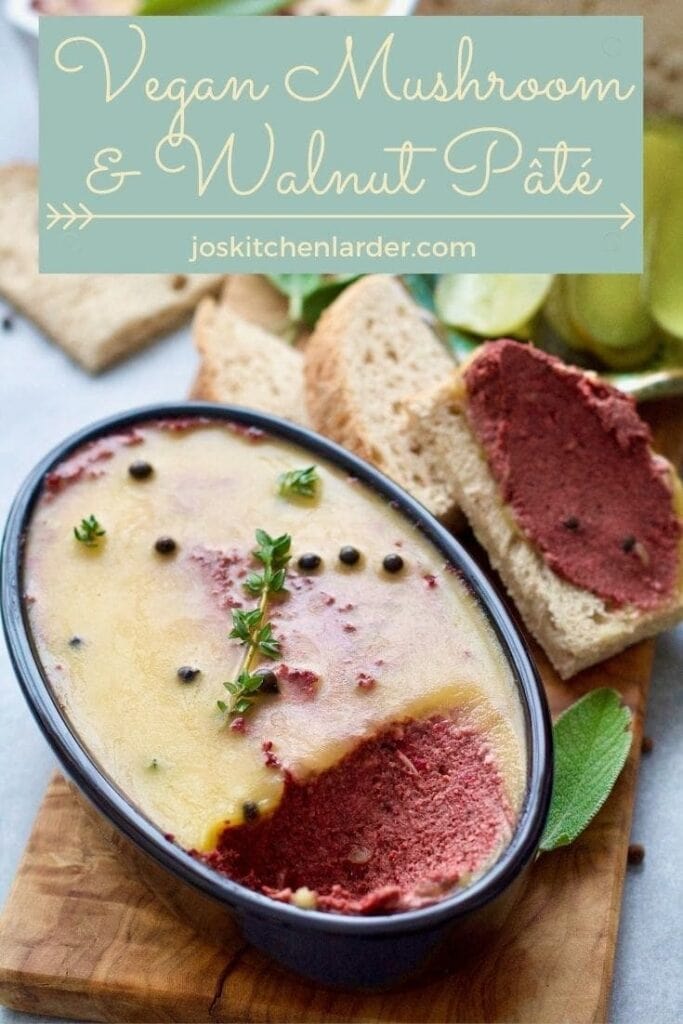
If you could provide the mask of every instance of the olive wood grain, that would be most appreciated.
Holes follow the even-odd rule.
[[[629,760],[612,796],[584,835],[573,846],[538,858],[525,891],[493,946],[447,976],[396,992],[373,995],[333,992],[295,978],[255,951],[230,929],[217,941],[208,910],[206,927],[194,930],[169,908],[183,898],[172,880],[165,879],[166,892],[159,898],[157,876],[152,886],[149,864],[138,855],[131,856],[124,840],[103,830],[84,803],[57,774],[50,783],[0,923],[0,1001],[16,1009],[41,1014],[105,1021],[327,1021],[515,1022],[553,1024],[570,1020],[575,1024],[606,1020],[644,715],[652,664],[653,642],[644,642],[567,683],[559,680],[540,651],[536,652],[553,714],[557,714],[580,694],[596,686],[614,686],[634,712],[634,739]],[[683,404],[668,402],[649,408],[659,446],[680,465],[683,454]]]

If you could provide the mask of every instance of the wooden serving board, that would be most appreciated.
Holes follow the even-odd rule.
[[[541,857],[531,871],[527,888],[492,947],[448,976],[389,993],[373,995],[335,992],[300,980],[249,947],[236,931],[221,943],[211,940],[208,928],[196,932],[166,907],[149,884],[149,869],[140,857],[130,858],[124,840],[107,834],[59,775],[50,784],[0,924],[0,1003],[32,1013],[105,1021],[267,1021],[522,1022],[526,1024],[585,1024],[606,1020],[646,700],[652,666],[653,642],[644,642],[567,683],[561,682],[539,651],[538,662],[554,715],[594,686],[614,686],[634,712],[634,738],[629,760],[612,796],[583,836],[572,846]],[[683,455],[683,406],[669,402],[650,408],[659,444],[679,466]]]

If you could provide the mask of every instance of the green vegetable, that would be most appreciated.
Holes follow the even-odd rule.
[[[358,275],[280,274],[278,275],[266,275],[268,280],[289,300],[288,314],[290,322],[295,326],[302,324],[310,328],[314,327],[320,315],[351,282],[357,279]]]
[[[541,851],[549,851],[571,843],[581,834],[602,806],[610,793],[625,763],[631,744],[631,713],[614,690],[602,688],[588,693],[569,708],[556,720],[554,727],[554,785],[551,806],[540,846]]]
[[[254,706],[254,698],[264,684],[264,675],[250,671],[257,656],[273,659],[279,657],[280,647],[278,639],[273,636],[271,624],[265,620],[269,596],[285,591],[286,568],[291,556],[291,537],[287,534],[274,538],[260,528],[256,532],[257,548],[251,553],[263,566],[263,572],[249,574],[244,583],[245,588],[251,595],[258,595],[260,599],[257,607],[248,611],[236,609],[232,613],[232,629],[229,636],[242,644],[245,650],[235,678],[223,684],[230,695],[229,703],[218,699],[217,706],[220,712],[229,717],[242,716]]]
[[[652,358],[658,347],[655,326],[647,309],[643,276],[635,274],[586,274],[569,276],[565,280],[565,295],[567,315],[580,339],[579,347],[592,353],[612,370],[629,369],[643,365]]]
[[[225,15],[233,16],[260,15],[267,14],[286,6],[286,0],[143,0],[136,13],[141,16],[158,15]]]
[[[311,498],[315,496],[319,480],[316,466],[311,466],[282,473],[278,479],[278,493],[284,498],[298,497]]]
[[[302,303],[301,320],[306,326],[312,329],[322,313],[341,293],[349,285],[361,275],[334,275],[334,277],[328,278],[317,288],[305,296]]]
[[[87,518],[82,519],[80,526],[74,527],[74,533],[75,539],[89,547],[97,546],[100,538],[106,534],[106,532],[93,514]]]
[[[519,333],[537,313],[547,296],[553,281],[552,275],[542,274],[471,274],[446,274],[439,278],[434,293],[435,309],[441,321],[453,327],[478,335],[484,339]]]
[[[401,280],[417,304],[423,307],[435,314],[434,291],[439,276],[432,274],[408,274],[402,276]]]
[[[666,208],[659,216],[655,244],[652,249],[650,260],[649,296],[651,313],[661,328],[676,338],[683,340],[683,169],[680,161],[683,161],[683,143],[680,148],[679,163],[669,171],[671,183]]]
[[[304,301],[315,293],[325,282],[323,275],[313,274],[281,274],[277,275],[266,275],[268,280],[284,295],[289,299],[288,315],[291,322],[297,324],[302,321]]]

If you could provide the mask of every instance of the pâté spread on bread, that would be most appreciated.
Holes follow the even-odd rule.
[[[101,438],[75,451],[48,475],[27,530],[24,575],[27,614],[43,670],[74,731],[116,786],[174,841],[229,877],[268,896],[304,907],[349,914],[394,912],[426,905],[468,884],[494,863],[511,839],[527,788],[524,714],[511,668],[479,604],[441,553],[404,514],[356,478],[287,441],[219,419],[153,420]]]
[[[449,467],[456,499],[531,631],[564,679],[644,638],[670,627],[683,618],[683,499],[677,470],[653,450],[651,433],[632,400],[594,375],[565,364],[529,344],[505,339],[485,343],[429,395],[419,397],[410,407],[413,438],[438,464]]]
[[[619,607],[631,605],[646,611],[670,600],[679,590],[681,570],[681,525],[674,501],[675,476],[669,464],[652,453],[650,429],[639,417],[633,400],[602,381],[561,363],[537,349],[508,339],[488,344],[462,374],[467,394],[466,415],[505,500],[525,533],[542,552],[547,563],[561,577]]]

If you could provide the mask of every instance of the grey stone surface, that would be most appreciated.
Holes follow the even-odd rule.
[[[683,629],[662,638],[659,644],[647,729],[656,742],[653,753],[643,760],[632,837],[647,847],[643,867],[629,870],[621,921],[611,1019],[617,1024],[672,1024],[683,1019],[683,931],[680,924],[682,859],[681,782],[683,767],[681,679],[683,672]],[[194,368],[194,358],[186,329],[98,379],[88,378],[19,318],[13,331],[0,333],[0,524],[4,521],[13,493],[34,462],[60,438],[95,418],[138,404],[184,396]],[[0,640],[0,903],[4,901],[53,763],[52,756],[29,715],[14,681],[4,646]],[[0,20],[0,163],[22,158],[35,159],[37,148],[37,103],[34,67],[27,52],[4,21]],[[0,1009],[0,1022],[39,1021]]]

